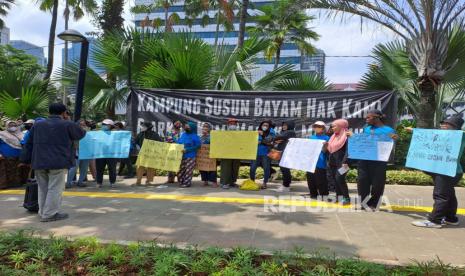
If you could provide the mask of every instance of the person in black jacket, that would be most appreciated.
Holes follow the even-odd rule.
[[[145,139],[157,141],[161,142],[163,141],[159,134],[153,130],[153,126],[152,123],[148,122],[145,122],[141,123],[141,132],[137,135],[136,140],[136,147],[141,148]],[[156,169],[139,166],[136,171],[137,179],[136,185],[141,185],[141,181],[144,173],[146,173],[147,178],[146,181],[146,185],[150,185],[153,180],[155,174],[155,170]]]
[[[39,214],[42,222],[47,222],[65,219],[69,216],[64,213],[58,213],[61,206],[62,193],[65,187],[65,179],[68,169],[75,165],[75,160],[73,142],[82,139],[86,133],[78,124],[68,120],[69,119],[66,106],[60,103],[55,103],[50,105],[49,110],[50,115],[48,119],[43,121],[37,122],[30,131],[29,138],[24,148],[25,154],[22,154],[21,161],[26,164],[32,164],[32,169],[34,170],[38,185]]]
[[[273,141],[275,149],[279,151],[284,152],[289,139],[296,137],[295,126],[294,121],[282,122],[282,129],[279,135],[276,136]],[[276,190],[279,192],[290,192],[290,186],[292,178],[290,169],[288,168],[280,167],[283,177],[283,183],[281,187]]]

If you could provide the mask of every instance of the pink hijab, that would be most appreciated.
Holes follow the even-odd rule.
[[[328,142],[328,146],[327,148],[330,153],[333,153],[337,151],[343,147],[347,140],[347,137],[346,132],[348,129],[349,124],[347,120],[343,119],[337,119],[331,124],[339,126],[341,130],[337,133],[333,134]]]

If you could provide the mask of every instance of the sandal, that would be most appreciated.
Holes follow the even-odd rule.
[[[267,189],[267,184],[264,184],[259,188],[263,189]]]

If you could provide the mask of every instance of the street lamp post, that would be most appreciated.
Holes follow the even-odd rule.
[[[78,32],[72,29],[68,29],[58,35],[59,38],[65,41],[72,42],[77,42],[81,43],[81,48],[79,69],[77,82],[75,104],[74,117],[74,121],[79,121],[81,117],[83,99],[85,79],[86,75],[88,54],[89,48],[89,42],[85,36]]]

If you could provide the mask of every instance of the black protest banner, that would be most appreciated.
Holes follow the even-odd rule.
[[[128,120],[132,128],[139,126],[141,122],[148,121],[153,123],[155,129],[162,135],[171,129],[173,122],[177,120],[184,122],[193,121],[199,123],[208,122],[212,124],[214,129],[225,129],[229,118],[238,118],[240,130],[252,130],[257,128],[260,122],[268,119],[273,121],[279,130],[282,122],[294,120],[299,137],[311,134],[311,124],[316,121],[323,121],[327,123],[339,118],[344,118],[349,121],[351,130],[358,133],[365,123],[365,117],[369,109],[380,109],[386,116],[385,124],[392,126],[396,123],[396,98],[394,92],[378,91],[327,91],[305,92],[290,92],[286,91],[270,92],[245,91],[239,92],[225,91],[171,90],[149,89],[133,89],[128,100]]]

